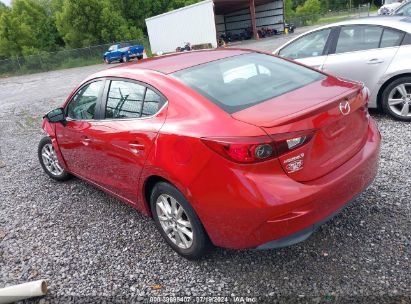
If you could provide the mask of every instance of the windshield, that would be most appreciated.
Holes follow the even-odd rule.
[[[407,2],[398,8],[395,12],[396,15],[407,16],[411,16],[411,2]]]
[[[252,53],[228,58],[215,61],[190,68],[173,73],[172,76],[179,80],[205,97],[225,111],[230,114],[247,108],[267,100],[305,86],[310,83],[327,78],[326,76],[318,72],[283,59],[268,55],[256,53]]]
[[[396,0],[385,0],[384,3],[384,5],[389,4],[395,3],[400,1]]]

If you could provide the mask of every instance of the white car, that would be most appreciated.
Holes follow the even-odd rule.
[[[334,75],[344,78],[362,82],[370,89],[369,108],[382,108],[386,113],[399,120],[411,121],[411,18],[392,16],[390,17],[378,17],[350,20],[321,27],[298,36],[276,50],[274,54],[298,61],[304,64]]]
[[[402,4],[401,1],[395,0],[385,0],[383,5],[379,8],[378,13],[378,15],[387,15],[391,14]]]

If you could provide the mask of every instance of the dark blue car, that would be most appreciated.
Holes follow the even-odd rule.
[[[127,62],[131,59],[133,58],[137,58],[138,60],[143,59],[145,51],[144,46],[142,45],[136,45],[132,46],[128,44],[117,44],[110,46],[109,50],[104,54],[104,58],[105,63],[109,64],[113,61]]]

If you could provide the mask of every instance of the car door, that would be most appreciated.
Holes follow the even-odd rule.
[[[331,53],[327,57],[323,67],[324,71],[331,74],[348,79],[364,82],[367,87],[372,91],[383,74],[387,69],[398,50],[400,44],[405,34],[400,31],[375,25],[348,25],[346,26],[341,26],[339,32],[332,48]]]
[[[104,79],[99,79],[90,81],[77,90],[70,100],[65,109],[65,113],[67,122],[65,126],[62,124],[56,124],[57,141],[63,157],[68,167],[69,171],[75,174],[94,181],[96,180],[96,171],[102,160],[96,159],[94,155],[94,149],[90,135],[95,127],[96,116],[103,91],[104,83]]]
[[[121,53],[119,51],[119,45],[114,45],[110,47],[111,52],[110,53],[110,60],[116,60],[120,59]]]
[[[317,69],[322,69],[324,63],[327,56],[329,42],[333,28],[327,28],[312,32],[307,34],[301,37],[287,45],[278,52],[278,55],[291,59],[298,61],[306,65],[313,67]]]
[[[103,96],[102,109],[103,119],[96,121],[90,135],[94,148],[94,157],[99,160],[98,175],[97,183],[110,191],[134,203],[137,202],[139,179],[147,157],[151,149],[159,131],[165,120],[166,111],[161,111],[166,103],[166,99],[159,91],[148,85],[127,79],[114,78],[107,81]]]

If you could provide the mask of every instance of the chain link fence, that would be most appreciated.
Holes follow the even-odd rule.
[[[330,11],[314,15],[302,16],[295,17],[291,18],[290,23],[298,27],[317,24],[322,23],[327,24],[325,23],[330,23],[358,17],[368,17],[370,14],[370,3],[366,4],[357,6],[359,7],[354,7],[349,9]]]
[[[23,56],[17,56],[14,58],[0,60],[0,77],[18,75],[41,72],[76,67],[102,63],[104,54],[113,43],[108,44],[104,44],[77,49],[65,50],[54,52],[45,52],[37,55]],[[146,38],[141,40],[136,40],[121,42],[122,43],[129,43],[130,45],[143,44],[147,51],[148,47]]]

